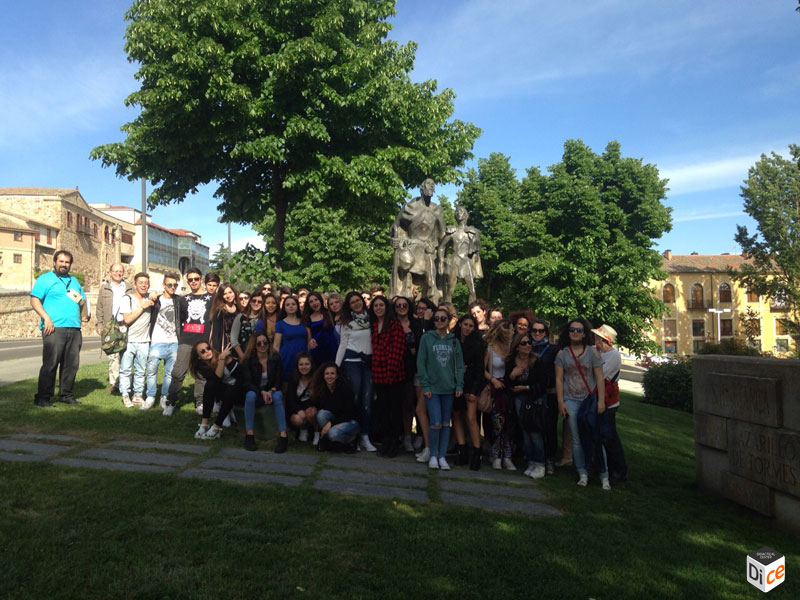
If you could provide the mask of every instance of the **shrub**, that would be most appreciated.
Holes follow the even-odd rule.
[[[674,363],[666,363],[653,366],[646,371],[643,378],[643,384],[645,396],[643,401],[661,406],[692,412],[693,408],[692,395],[692,367],[690,358],[683,358]]]
[[[724,355],[757,356],[761,356],[761,352],[757,349],[749,345],[745,339],[741,338],[727,338],[718,343],[710,342],[705,344],[702,348],[697,351],[697,354],[707,355],[711,354]]]

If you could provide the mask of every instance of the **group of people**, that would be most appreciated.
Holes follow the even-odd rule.
[[[116,319],[127,328],[127,348],[109,360],[109,392],[119,391],[124,407],[153,408],[158,394],[157,377],[160,362],[165,362],[160,401],[164,416],[174,412],[187,370],[193,373],[195,409],[202,416],[196,439],[217,439],[233,418],[233,406],[244,405],[246,450],[255,450],[254,419],[257,408],[272,405],[278,430],[275,452],[286,452],[291,431],[301,443],[309,440],[321,450],[379,452],[390,459],[401,452],[416,452],[416,460],[433,469],[451,469],[447,459],[453,437],[454,464],[478,470],[484,462],[483,439],[490,445],[490,463],[493,469],[516,469],[513,459],[520,454],[526,463],[525,475],[537,479],[574,463],[580,487],[587,485],[589,470],[597,471],[604,489],[627,478],[627,468],[614,417],[620,402],[617,381],[621,365],[614,329],[607,324],[595,329],[582,317],[570,320],[554,341],[548,324],[529,310],[519,310],[504,318],[503,311],[477,298],[463,315],[451,304],[399,295],[389,299],[381,286],[345,294],[273,286],[269,281],[249,293],[191,267],[186,274],[189,294],[176,295],[181,279],[175,272],[164,275],[161,293],[151,293],[149,274],[139,273],[127,284],[122,265],[114,264],[99,293],[96,313],[98,332],[109,319]],[[56,366],[77,335],[79,352],[83,290],[69,271],[72,256],[63,250],[55,255],[54,271],[38,278],[31,295],[32,306],[42,318],[44,357],[35,403],[50,407]],[[61,371],[61,400],[78,404],[72,394],[73,364],[66,360]],[[559,414],[564,422],[560,460],[557,431]],[[51,311],[70,313],[68,321],[55,319]]]

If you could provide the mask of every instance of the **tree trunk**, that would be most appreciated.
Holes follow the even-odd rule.
[[[273,168],[272,187],[272,193],[275,210],[275,220],[273,236],[273,241],[275,262],[274,263],[277,270],[282,270],[282,254],[284,250],[286,221],[288,206],[288,198],[286,192],[282,186],[282,176],[277,165]]]

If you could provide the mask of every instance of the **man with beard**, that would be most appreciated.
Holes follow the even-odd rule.
[[[192,348],[197,341],[208,340],[210,333],[208,323],[204,320],[214,294],[203,290],[203,278],[199,269],[192,267],[186,273],[187,282],[190,289],[190,293],[180,298],[179,306],[181,327],[178,334],[179,344],[176,358],[172,372],[164,414],[168,416],[172,414],[189,367]],[[202,398],[206,380],[199,373],[195,380],[194,391],[195,407],[202,407]],[[207,274],[206,283],[210,281]]]
[[[86,303],[86,296],[78,280],[69,274],[73,260],[72,254],[65,250],[59,250],[54,255],[54,268],[36,279],[30,295],[30,302],[33,309],[41,318],[40,328],[43,336],[43,363],[39,373],[38,388],[34,400],[35,405],[41,407],[53,407],[52,400],[55,388],[55,378],[57,369],[60,375],[59,384],[59,401],[69,404],[79,404],[73,393],[73,385],[79,367],[80,351],[82,344],[81,321],[88,322],[89,316],[82,316],[82,309]]]

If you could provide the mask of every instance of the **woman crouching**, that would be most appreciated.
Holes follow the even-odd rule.
[[[311,396],[318,407],[317,416],[317,421],[320,428],[320,437],[318,448],[321,452],[328,449],[342,451],[355,451],[354,442],[359,433],[360,429],[357,421],[358,411],[352,389],[334,362],[323,363],[313,376]]]
[[[190,371],[196,379],[200,375],[206,379],[203,395],[202,414],[202,421],[194,437],[198,439],[210,440],[219,438],[222,431],[222,425],[225,419],[231,411],[235,400],[243,395],[243,387],[238,376],[239,366],[238,360],[231,355],[231,348],[230,344],[225,345],[219,354],[207,341],[199,341],[193,347],[190,359]],[[221,406],[213,426],[209,426],[209,421],[212,414],[215,402],[220,402]]]

